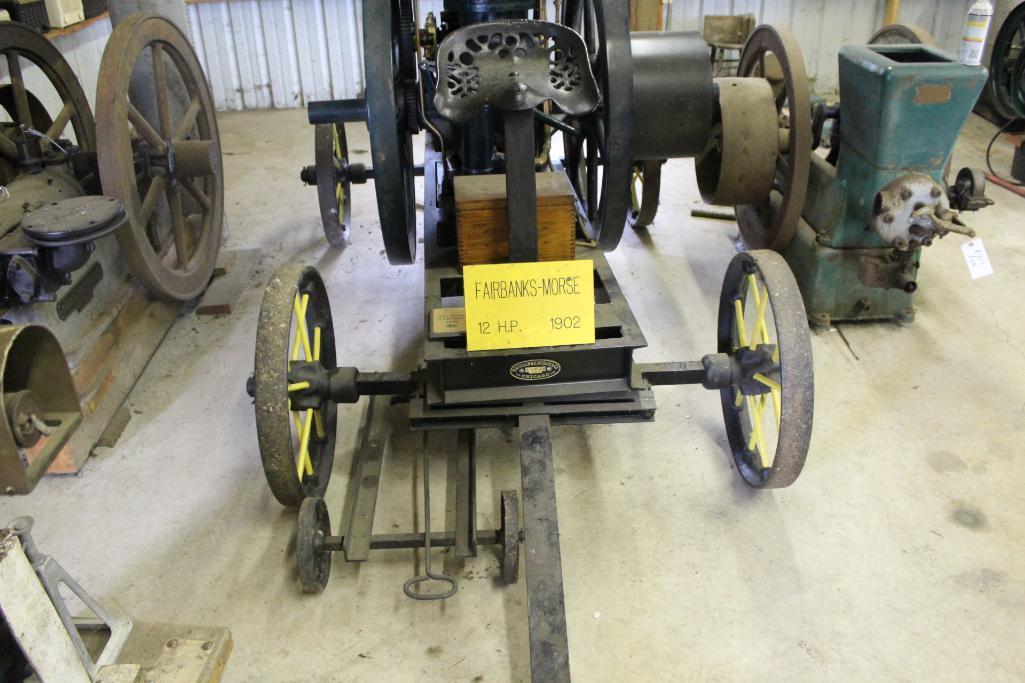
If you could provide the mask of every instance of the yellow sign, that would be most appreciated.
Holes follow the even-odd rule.
[[[595,313],[593,271],[593,261],[559,261],[553,262],[502,264],[470,266],[464,268],[464,284],[468,351],[530,348],[595,343]]]

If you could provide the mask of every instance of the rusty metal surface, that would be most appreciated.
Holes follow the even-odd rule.
[[[211,278],[220,247],[223,228],[223,178],[217,125],[211,93],[197,58],[187,38],[172,22],[160,17],[139,14],[126,19],[113,32],[104,51],[97,94],[97,142],[101,150],[99,164],[104,193],[123,200],[130,223],[116,235],[133,275],[154,295],[168,301],[188,301],[202,292]],[[176,178],[173,169],[174,142],[210,140],[212,175]],[[152,59],[159,121],[149,121],[130,101],[130,88],[133,69],[149,55]],[[191,100],[187,107],[175,121],[169,98],[170,83],[183,83]],[[140,144],[147,149],[140,155]]]
[[[628,213],[628,221],[635,230],[649,227],[654,220],[658,211],[661,183],[661,170],[665,161],[661,160],[642,162],[635,167],[631,191],[631,207]],[[638,185],[641,185],[638,193]]]
[[[738,77],[768,76],[776,97],[776,106],[781,115],[786,111],[789,121],[788,150],[777,157],[777,178],[780,184],[779,192],[773,192],[782,200],[777,209],[771,198],[737,207],[737,218],[744,241],[751,248],[781,250],[794,238],[805,202],[812,154],[811,107],[808,79],[802,52],[793,34],[787,28],[762,25],[755,30],[744,49],[738,68]]]

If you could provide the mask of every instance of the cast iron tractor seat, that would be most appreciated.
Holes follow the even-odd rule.
[[[585,43],[578,33],[562,25],[539,21],[515,20],[471,25],[451,33],[441,44],[438,51],[439,84],[434,100],[435,107],[441,115],[456,123],[467,123],[484,106],[494,106],[503,111],[510,256],[512,262],[538,261],[536,205],[534,130],[534,109],[549,100],[568,115],[581,116],[594,111],[601,102],[598,85],[591,68]]]

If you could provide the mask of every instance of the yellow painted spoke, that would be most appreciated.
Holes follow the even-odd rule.
[[[744,315],[743,304],[740,299],[734,299],[735,307],[736,323],[738,335],[739,348],[748,345]]]
[[[756,373],[753,378],[776,392],[781,392],[781,385],[777,382],[761,373]]]
[[[297,337],[296,344],[293,348],[293,356],[292,360],[298,360],[298,343],[301,342],[306,361],[312,359],[312,355],[306,323],[306,314],[309,302],[309,294],[303,294],[301,301],[297,293],[294,304],[294,309],[297,319]]]
[[[305,418],[302,425],[302,430],[300,440],[300,449],[298,461],[297,473],[300,480],[303,478],[304,471],[307,477],[313,474],[313,469],[309,454],[309,444],[311,427],[313,422],[313,410],[307,408]]]
[[[740,409],[744,401],[744,395],[740,389],[735,389],[736,395],[734,407]]]
[[[317,326],[314,329],[314,340],[312,358],[314,362],[320,362],[321,340],[321,327]]]
[[[773,405],[777,431],[778,432],[781,427],[781,391],[774,389],[771,392],[771,398]]]
[[[765,400],[764,396],[758,398],[752,397],[748,397],[748,408],[751,419],[751,434],[749,439],[748,450],[754,450],[758,455],[763,467],[767,468],[772,465],[768,462],[768,451],[762,425],[764,414]]]
[[[762,297],[759,293],[756,285],[754,297],[756,304],[756,310],[755,323],[751,335],[749,348],[754,351],[757,347],[760,340],[766,339],[765,332],[766,325],[765,320],[765,311],[768,300],[768,296]]]
[[[308,389],[310,386],[309,382],[304,381],[288,385],[288,393]]]

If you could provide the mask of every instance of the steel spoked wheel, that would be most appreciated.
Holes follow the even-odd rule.
[[[764,25],[756,29],[745,46],[738,67],[738,77],[764,77],[773,88],[777,111],[780,116],[783,143],[778,157],[773,191],[763,202],[736,206],[738,224],[745,242],[750,248],[781,250],[793,240],[804,207],[810,171],[812,148],[811,103],[805,63],[796,39],[788,29]]]
[[[597,242],[604,251],[615,249],[622,237],[630,207],[630,190],[633,167],[634,114],[633,109],[633,79],[629,24],[629,3],[598,0],[567,0],[563,8],[562,23],[580,33],[588,49],[593,72],[601,89],[602,101],[597,110],[588,116],[566,120],[582,134],[564,136],[567,172],[585,218],[584,232],[588,238]]]
[[[384,245],[389,262],[395,265],[413,264],[416,253],[416,223],[413,148],[409,126],[411,115],[409,110],[414,104],[406,95],[408,75],[403,73],[403,61],[408,62],[408,49],[402,47],[402,38],[409,32],[403,30],[403,18],[408,12],[399,10],[409,0],[388,0],[371,6],[365,2],[363,17],[367,112],[374,172],[374,181]]]
[[[991,59],[990,78],[990,98],[998,112],[1006,119],[1025,118],[1025,3],[1012,10],[998,32]]]
[[[289,384],[288,371],[304,363],[313,363],[332,369],[336,366],[336,350],[330,306],[323,282],[315,269],[301,266],[285,266],[274,274],[264,294],[257,331],[254,377],[254,394],[258,441],[264,471],[273,495],[283,505],[294,507],[310,496],[322,496],[330,480],[334,454],[337,405],[325,400],[318,408],[295,409],[289,395],[309,388],[307,383]]]
[[[39,140],[44,147],[54,141],[64,138],[70,124],[78,148],[87,152],[96,150],[94,134],[95,124],[85,93],[69,64],[55,47],[31,27],[16,22],[0,22],[0,60],[5,64],[10,82],[0,87],[0,107],[7,112],[11,123],[0,123],[0,157],[13,164],[19,163],[19,152],[12,138],[23,135],[31,136]],[[49,112],[40,98],[42,93],[34,94],[27,89],[24,73],[26,64],[38,68],[50,83],[60,103],[60,108],[53,113]],[[46,138],[39,138],[40,132]]]
[[[331,553],[324,548],[324,541],[330,534],[330,519],[328,510],[324,499],[319,497],[310,497],[303,500],[299,509],[296,543],[297,568],[302,589],[306,593],[319,593],[323,591],[329,580],[331,565]]]
[[[223,224],[223,184],[217,124],[212,96],[201,67],[189,41],[172,22],[151,15],[133,15],[120,24],[108,40],[101,65],[97,97],[99,164],[104,193],[123,200],[129,223],[116,234],[133,275],[156,296],[169,301],[188,301],[204,291],[213,273],[221,243]],[[139,68],[146,70],[151,63],[155,106],[135,100],[147,79],[132,76]],[[188,102],[180,106],[176,94],[181,93]]]
[[[727,434],[737,468],[747,483],[757,488],[780,488],[788,486],[797,479],[805,462],[811,435],[814,398],[814,382],[811,346],[805,310],[798,286],[785,260],[778,254],[768,251],[754,251],[737,255],[728,268],[721,295],[718,328],[718,350],[735,358],[741,369],[741,379],[720,392]]]
[[[664,161],[647,161],[639,163],[635,166],[631,183],[631,206],[628,216],[629,223],[635,229],[641,229],[650,226],[653,222],[657,213],[659,203],[661,179],[661,172]]]
[[[317,189],[323,228],[328,241],[333,246],[343,246],[348,242],[351,222],[351,203],[350,182],[347,175],[348,153],[344,124],[318,124],[315,128],[315,156]]]

